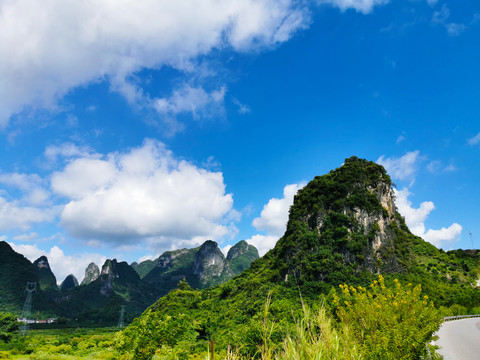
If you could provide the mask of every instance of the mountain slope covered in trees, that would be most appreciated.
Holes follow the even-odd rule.
[[[194,290],[184,282],[149,308],[125,330],[118,343],[119,349],[139,355],[140,346],[147,350],[150,339],[156,344],[150,351],[163,347],[197,353],[207,339],[214,339],[218,347],[225,349],[233,343],[249,356],[257,356],[265,334],[265,303],[269,304],[269,316],[277,320],[268,337],[279,343],[287,334],[281,331],[301,317],[303,305],[317,306],[321,298],[328,307],[343,282],[364,288],[376,281],[381,273],[387,286],[396,286],[394,280],[398,279],[400,284],[422,284],[424,293],[438,306],[460,306],[472,308],[480,305],[480,290],[476,287],[480,266],[478,251],[458,251],[446,253],[411,233],[395,207],[392,183],[384,168],[372,162],[353,157],[346,160],[342,166],[325,175],[316,177],[296,195],[290,211],[286,232],[273,249],[238,276],[219,286],[199,291]]]

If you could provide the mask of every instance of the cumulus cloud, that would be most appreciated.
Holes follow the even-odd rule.
[[[52,271],[56,277],[58,285],[70,274],[73,274],[80,283],[84,277],[86,267],[93,261],[101,268],[106,259],[106,257],[102,255],[93,253],[83,253],[72,255],[65,255],[62,249],[57,246],[54,246],[47,251],[38,248],[37,245],[30,245],[24,244],[18,245],[9,241],[10,246],[17,252],[23,255],[32,262],[39,258],[41,256],[47,256]]]
[[[480,143],[480,131],[479,133],[471,138],[470,138],[467,140],[468,144],[472,146],[476,145]]]
[[[443,227],[439,230],[429,229],[427,232],[424,224],[428,216],[435,208],[434,203],[430,201],[426,201],[421,203],[419,208],[412,207],[412,203],[408,198],[411,194],[407,188],[403,188],[402,190],[395,190],[396,200],[396,205],[401,215],[405,217],[405,221],[411,232],[438,247],[442,246],[446,243],[450,243],[457,240],[462,231],[462,226],[457,223],[454,223],[447,228]]]
[[[396,179],[403,180],[410,180],[413,182],[415,178],[415,174],[417,170],[417,163],[419,159],[419,152],[418,150],[409,152],[403,156],[399,158],[391,157],[386,159],[383,155],[378,158],[376,162],[381,165],[385,167],[390,176]]]
[[[51,184],[52,191],[67,198],[68,202],[62,211],[60,225],[67,229],[70,234],[78,238],[117,244],[132,244],[144,239],[153,247],[160,248],[196,245],[208,239],[220,239],[235,233],[236,229],[233,223],[239,214],[233,208],[233,196],[226,193],[222,173],[209,171],[195,166],[187,161],[176,159],[163,143],[153,140],[146,140],[141,147],[132,149],[125,153],[111,153],[99,159],[81,158],[73,160],[62,170],[53,174]]]
[[[134,78],[143,68],[156,70],[166,67],[175,68],[188,79],[190,74],[200,71],[199,59],[215,50],[232,49],[239,52],[245,52],[266,48],[289,40],[296,32],[310,26],[310,11],[307,6],[315,6],[299,0],[226,0],[219,2],[214,0],[158,1],[151,0],[127,2],[98,1],[46,0],[36,4],[26,0],[7,0],[0,3],[0,54],[5,55],[0,57],[0,126],[6,127],[11,116],[27,110],[46,109],[59,109],[58,101],[74,88],[102,81],[108,82],[111,89],[123,95],[129,103],[149,107],[163,101],[147,93]],[[344,11],[350,8],[365,14],[371,12],[374,6],[387,3],[387,0],[317,0],[317,4],[330,4]]]
[[[282,199],[274,198],[270,199],[264,207],[259,217],[255,218],[251,224],[259,231],[265,231],[267,235],[258,234],[245,241],[257,247],[257,248],[261,256],[274,247],[278,239],[284,234],[288,220],[289,210],[293,202],[294,197],[299,190],[305,186],[305,182],[300,184],[293,184],[285,186]]]
[[[130,101],[145,100],[145,93],[130,79],[131,75],[145,68],[157,69],[168,65],[183,72],[191,72],[195,58],[207,54],[213,49],[232,48],[237,51],[248,51],[286,41],[299,29],[306,27],[309,23],[309,11],[301,3],[294,0],[253,0],[237,1],[191,0],[180,3],[174,0],[129,2],[53,0],[35,3],[25,0],[7,0],[0,3],[0,53],[4,54],[0,60],[0,124],[5,126],[10,116],[27,108],[55,108],[58,100],[73,88],[99,81],[107,80],[111,85],[112,90],[120,92]]]

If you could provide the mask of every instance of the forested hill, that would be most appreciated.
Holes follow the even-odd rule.
[[[181,342],[194,348],[201,339],[214,337],[219,347],[235,344],[242,346],[245,352],[255,352],[259,348],[249,346],[261,332],[258,326],[267,297],[271,297],[270,313],[279,323],[292,321],[301,309],[301,303],[317,303],[318,299],[344,283],[366,286],[383,274],[388,285],[398,278],[401,283],[421,283],[426,294],[438,305],[450,306],[454,304],[468,308],[480,305],[480,289],[476,288],[480,265],[479,253],[475,251],[444,252],[411,233],[395,206],[391,179],[383,167],[367,160],[351,157],[340,167],[325,175],[316,177],[296,195],[290,211],[286,232],[273,249],[238,276],[220,286],[196,292],[184,283],[152,306],[124,332],[123,341],[127,344],[140,344],[147,328],[158,343],[174,347]],[[167,329],[175,329],[176,334],[173,339],[167,335]]]

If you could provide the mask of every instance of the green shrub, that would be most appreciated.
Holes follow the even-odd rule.
[[[426,354],[426,343],[431,340],[433,333],[439,328],[441,321],[441,315],[427,296],[421,296],[421,285],[413,286],[409,284],[404,288],[396,278],[394,288],[386,288],[383,277],[380,275],[378,280],[371,284],[369,289],[361,287],[356,288],[345,285],[341,285],[342,292],[341,296],[336,296],[334,302],[337,308],[336,312],[339,318],[346,326],[350,327],[357,340],[361,344],[365,359],[403,360],[418,359]]]

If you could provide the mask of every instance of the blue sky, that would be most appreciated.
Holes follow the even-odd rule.
[[[32,260],[45,253],[59,281],[72,272],[81,280],[86,265],[93,260],[100,266],[107,257],[134,262],[178,247],[192,247],[212,238],[225,248],[245,238],[265,253],[282,234],[294,193],[309,180],[341,165],[344,159],[353,155],[382,163],[397,185],[397,205],[413,232],[444,249],[478,247],[480,243],[479,209],[480,103],[480,3],[473,1],[412,0],[226,1],[148,1],[119,4],[105,1],[85,2],[50,0],[41,6],[18,0],[0,4],[0,237]]]

